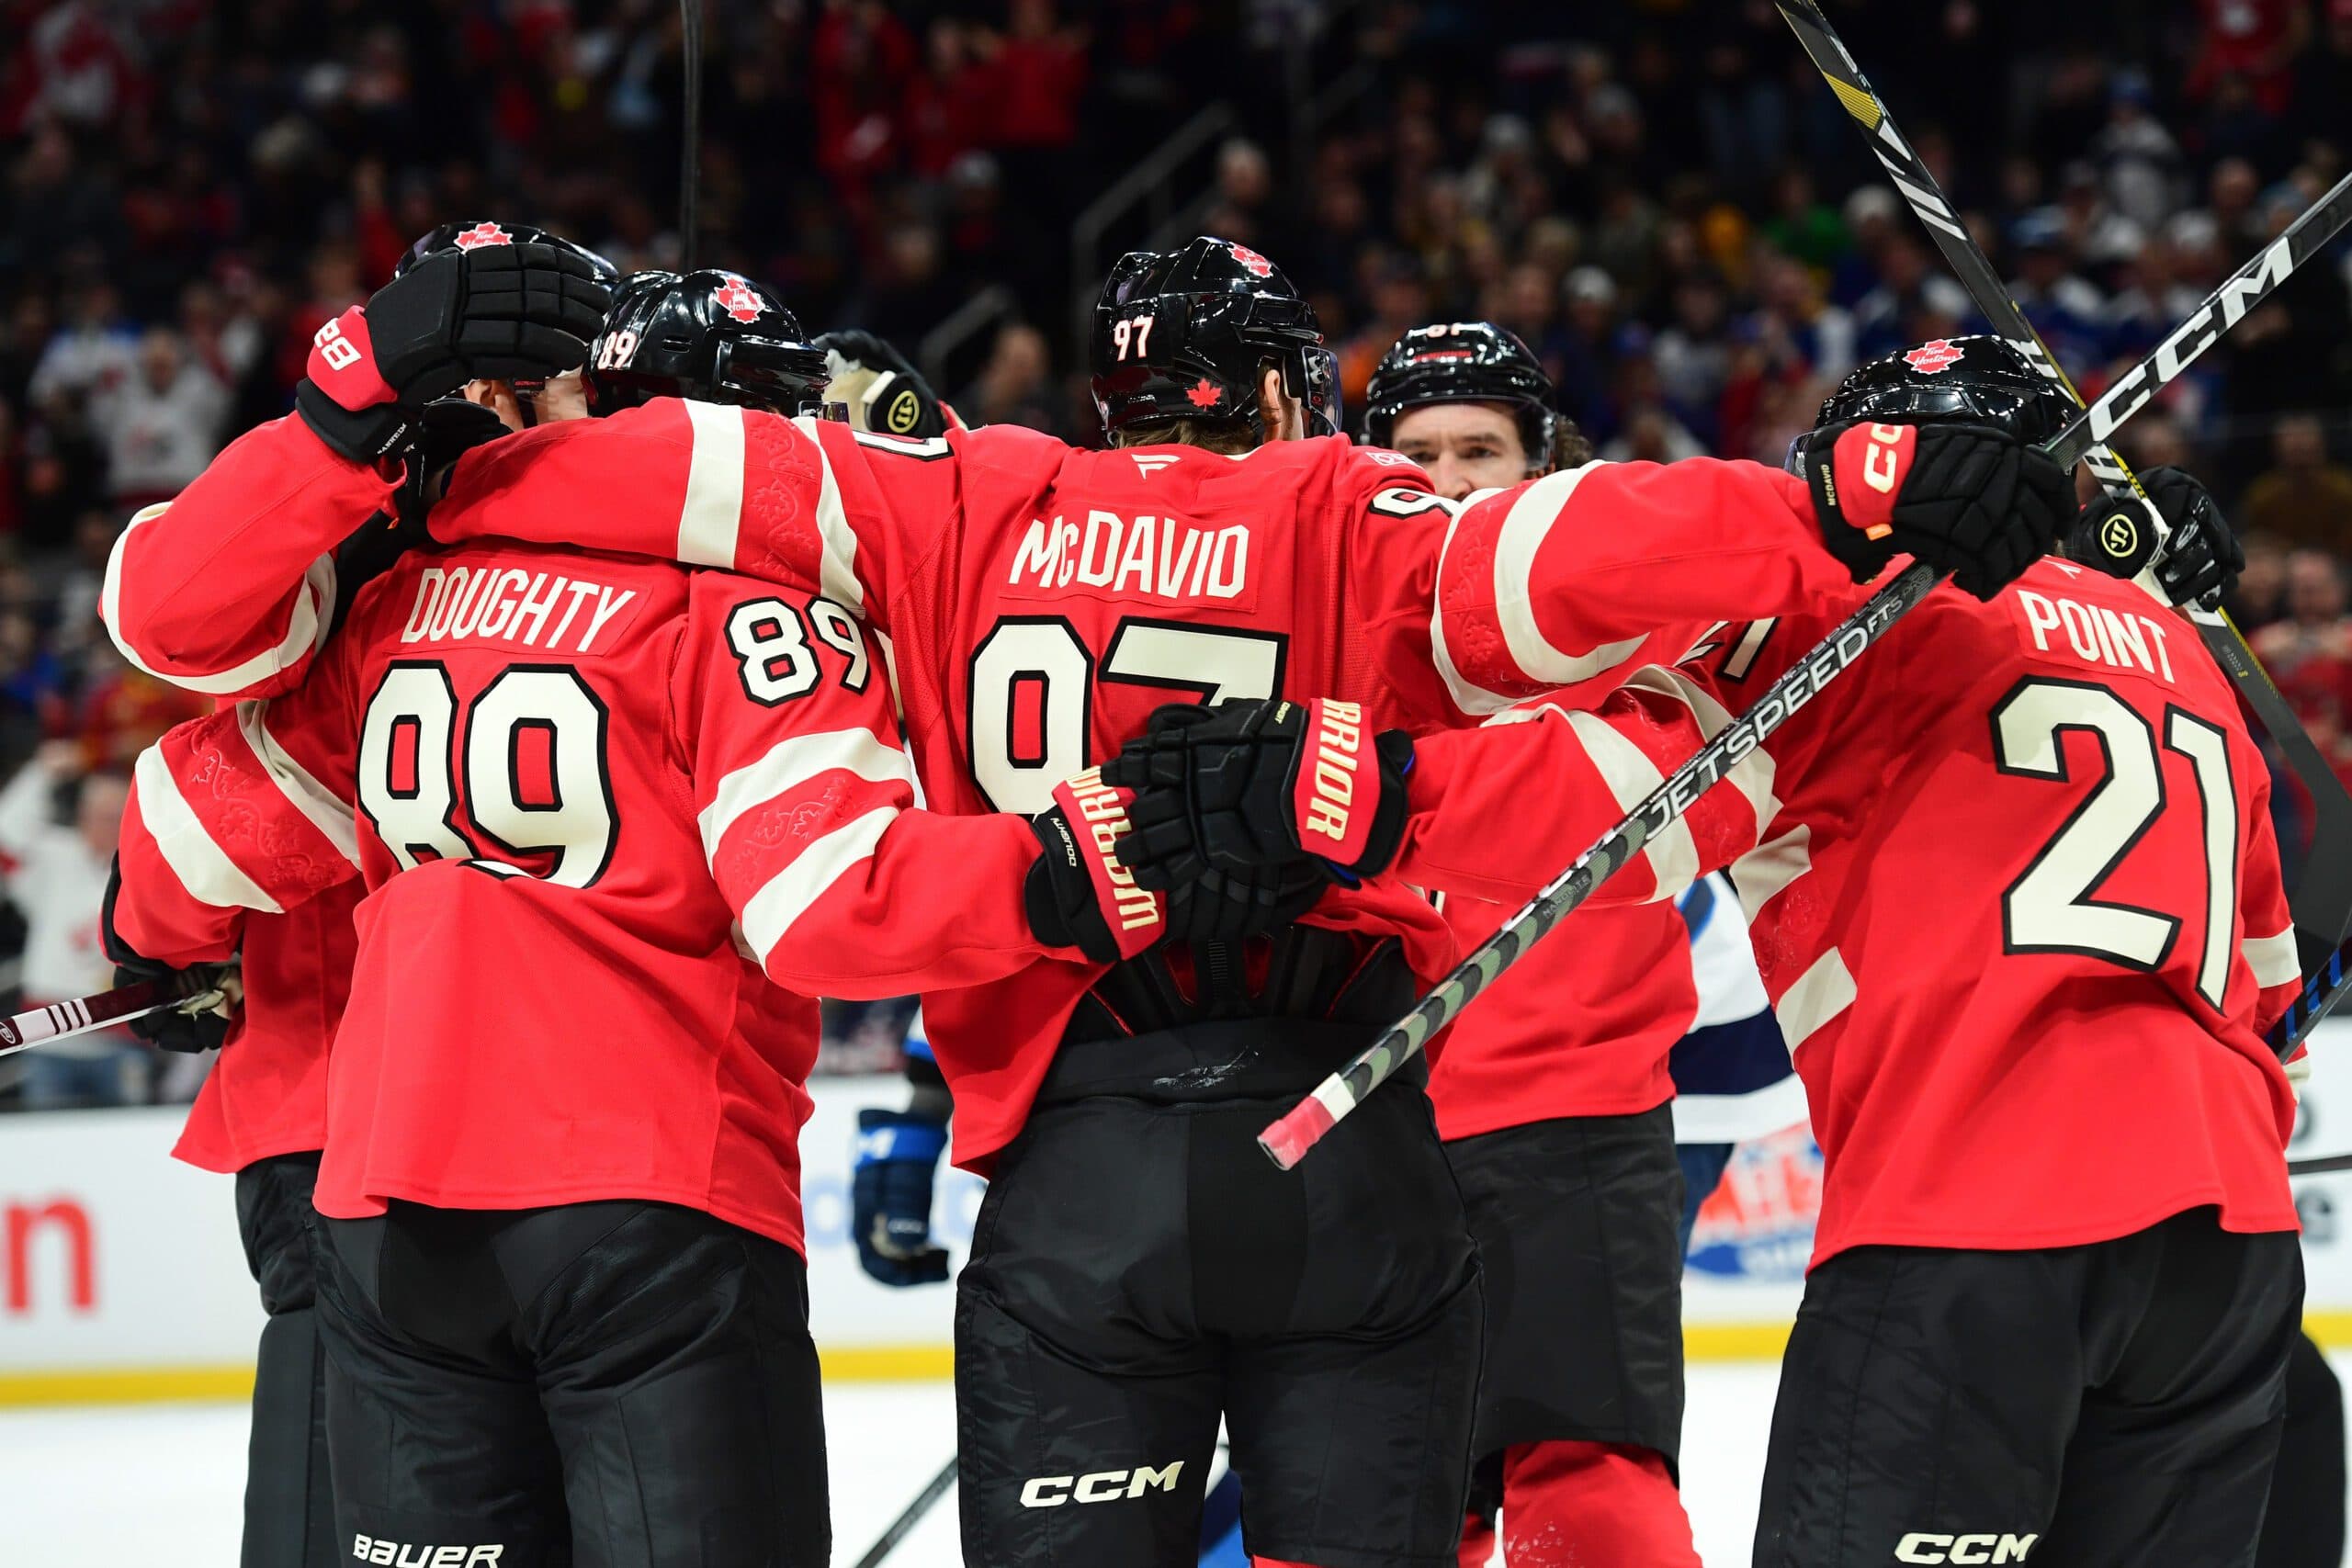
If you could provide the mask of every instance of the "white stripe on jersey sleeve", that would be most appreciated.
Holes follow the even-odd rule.
[[[820,585],[822,594],[862,616],[865,613],[865,593],[854,566],[858,543],[846,517],[831,462],[818,434],[819,422],[814,416],[801,415],[791,422],[803,432],[819,462],[820,488],[817,520],[820,541]]]
[[[896,807],[883,807],[854,818],[809,843],[799,854],[745,903],[739,922],[746,940],[763,964],[797,919],[842,876],[871,858],[879,838],[899,813]]]
[[[325,788],[275,740],[266,726],[266,703],[247,700],[237,705],[236,716],[241,732],[281,795],[314,826],[354,867],[360,863],[355,815],[351,806]]]
[[[743,414],[740,408],[689,400],[683,402],[692,437],[687,480],[678,525],[676,558],[688,565],[733,570],[743,496],[745,451]]]
[[[1510,508],[1497,536],[1493,571],[1496,615],[1515,668],[1529,680],[1542,684],[1563,685],[1582,682],[1625,663],[1644,644],[1643,637],[1604,644],[1578,655],[1557,649],[1546,638],[1536,620],[1529,581],[1538,552],[1585,476],[1597,465],[1591,463],[1549,474],[1529,485]]]
[[[1792,1054],[1809,1037],[1852,1006],[1858,996],[1857,987],[1838,949],[1832,946],[1785,990],[1775,1009],[1783,1037]]]
[[[1431,611],[1430,632],[1433,663],[1453,701],[1462,713],[1475,716],[1497,714],[1511,706],[1514,699],[1476,685],[1463,677],[1451,656],[1444,632],[1443,592],[1438,592],[1439,606]],[[1440,549],[1438,574],[1440,583],[1444,581],[1446,559],[1464,507],[1450,505],[1446,534]],[[1464,505],[1474,504],[1493,491],[1481,491]]]
[[[1727,870],[1749,925],[1753,926],[1767,903],[1810,869],[1810,825],[1801,824],[1737,858]]]
[[[210,672],[170,672],[154,668],[119,630],[119,607],[123,556],[135,529],[167,511],[168,502],[147,507],[135,514],[113,546],[102,584],[100,615],[117,648],[133,667],[181,689],[216,697],[243,690],[282,671],[322,645],[332,624],[338,583],[331,553],[320,556],[307,570],[289,615],[287,633],[278,645],[226,670]]]
[[[1625,680],[1625,687],[1657,693],[1679,701],[1691,710],[1704,739],[1711,741],[1730,726],[1733,716],[1708,692],[1674,670],[1648,665]],[[1750,751],[1724,775],[1756,810],[1756,841],[1761,841],[1782,806],[1775,794],[1776,762],[1760,746]]]
[[[2261,937],[2248,936],[2241,942],[2241,951],[2261,988],[2296,982],[2301,978],[2300,959],[2293,930],[2290,928],[2271,935]]]
[[[216,843],[181,794],[157,745],[141,752],[133,768],[141,820],[154,839],[164,860],[190,897],[215,908],[246,908],[271,913],[281,913],[283,908],[247,876]]]
[[[1532,721],[1548,713],[1566,721],[1620,808],[1628,813],[1664,783],[1664,774],[1641,749],[1593,714],[1546,703],[1523,705],[1486,721],[1487,727]],[[1644,903],[1677,897],[1695,881],[1701,870],[1698,852],[1687,821],[1678,818],[1670,821],[1645,843],[1641,855],[1649,861],[1657,886]]]
[[[707,860],[712,862],[727,830],[746,813],[778,797],[827,771],[843,770],[871,783],[913,782],[905,751],[860,728],[797,735],[781,741],[757,760],[721,777],[711,802],[697,817]]]

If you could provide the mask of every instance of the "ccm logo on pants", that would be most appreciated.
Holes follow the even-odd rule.
[[[503,1544],[474,1545],[412,1545],[356,1534],[353,1556],[361,1562],[400,1568],[497,1568],[503,1552]]]
[[[1148,1488],[1174,1492],[1183,1461],[1179,1460],[1158,1471],[1148,1467],[1094,1472],[1080,1476],[1055,1476],[1034,1478],[1024,1483],[1021,1495],[1022,1506],[1032,1508],[1057,1507],[1073,1500],[1080,1504],[1094,1504],[1136,1497]]]
[[[2038,1534],[1965,1534],[1958,1536],[1916,1532],[1903,1536],[1894,1551],[1895,1561],[1906,1563],[1970,1565],[2007,1563],[2024,1561],[2039,1539]]]

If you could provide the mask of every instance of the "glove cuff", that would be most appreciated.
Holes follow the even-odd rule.
[[[868,1108],[858,1111],[856,1157],[859,1164],[892,1161],[935,1163],[945,1150],[947,1136],[944,1123],[879,1108]]]
[[[1033,932],[1047,945],[1074,947],[1094,962],[1110,963],[1136,955],[1162,937],[1167,930],[1164,897],[1141,889],[1116,852],[1118,843],[1132,829],[1128,809],[1134,793],[1102,784],[1099,768],[1085,771],[1056,786],[1054,808],[1028,819],[1043,851],[1025,879],[1024,900]]]
[[[2153,506],[2133,495],[2115,499],[2102,497],[2083,507],[2064,534],[2062,546],[2066,558],[2112,577],[2129,581],[2150,564],[2165,532]]]
[[[1911,426],[1857,422],[1838,431],[1830,440],[1815,438],[1807,445],[1804,471],[1826,546],[1858,581],[1870,581],[1893,555],[1893,512],[1904,480],[1917,457],[1918,430]]]
[[[369,328],[363,308],[355,305],[322,326],[315,334],[306,367],[307,378],[344,410],[356,412],[398,400],[395,389],[384,379],[376,362]]]
[[[297,412],[306,425],[335,454],[353,463],[372,464],[399,449],[409,441],[414,418],[413,412],[389,401],[356,411],[344,407],[310,378],[299,383],[296,391]]]
[[[1304,732],[1288,779],[1294,832],[1300,849],[1333,865],[1362,874],[1377,874],[1393,857],[1401,840],[1404,815],[1402,780],[1411,764],[1412,744],[1403,731],[1367,732],[1361,704],[1318,698],[1306,704]]]

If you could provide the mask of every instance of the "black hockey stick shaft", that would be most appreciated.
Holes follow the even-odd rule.
[[[2352,1153],[2289,1161],[2288,1171],[2290,1176],[2303,1176],[2331,1173],[2352,1169]]]
[[[0,1020],[0,1058],[51,1041],[82,1033],[141,1016],[177,1004],[187,993],[182,984],[158,978],[31,1010]]]
[[[681,41],[684,73],[682,107],[679,230],[681,271],[695,269],[699,251],[699,188],[703,51],[703,0],[681,0]]]
[[[1930,568],[1915,561],[1768,688],[1750,710],[1703,746],[1625,819],[1536,894],[1405,1017],[1260,1134],[1260,1145],[1278,1167],[1288,1169],[1388,1077],[1424,1048],[1426,1042],[1662,829],[1774,731],[1792,709],[1844,670],[1934,586]],[[2151,355],[2123,376],[2041,448],[2063,466],[2072,467],[2095,441],[2104,440],[2289,276],[2352,217],[2352,175],[2348,176],[2215,290]]]
[[[1991,327],[2079,406],[2085,400],[2039,336],[1926,164],[1905,140],[1816,0],[1775,0],[1798,40]],[[2188,613],[2200,637],[2268,732],[2313,800],[2313,834],[2290,907],[2296,927],[2329,949],[2352,935],[2352,797],[2223,612],[2191,608]],[[2109,498],[2143,493],[2132,471],[2106,444],[2112,428],[2097,429],[2082,457]],[[2171,333],[2166,347],[2199,352],[2218,332],[2212,320],[2217,310],[2230,326],[2246,307],[2233,297],[2215,296]],[[2332,204],[2343,201],[2346,185],[2341,183],[2297,222],[2312,224],[2315,238],[2286,265],[2292,269],[2341,224],[2324,216]],[[2288,245],[2292,229],[2273,246]]]
[[[945,1464],[898,1517],[875,1543],[855,1563],[854,1568],[877,1568],[916,1527],[957,1479],[959,1457],[952,1454]]]

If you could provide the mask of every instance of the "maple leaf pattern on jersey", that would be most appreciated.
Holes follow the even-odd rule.
[[[280,894],[292,887],[312,895],[350,877],[352,866],[338,856],[329,860],[314,852],[303,830],[286,821],[275,808],[277,787],[266,773],[254,772],[216,742],[192,752],[181,786],[184,793],[201,792],[219,804],[219,812],[207,823],[209,835],[222,850],[243,864],[269,863],[261,885]]]
[[[1204,377],[1187,393],[1188,400],[1196,407],[1204,410],[1215,406],[1222,400],[1222,390],[1210,379]]]
[[[738,565],[746,575],[790,582],[802,574],[814,581],[821,557],[821,540],[813,513],[800,497],[819,493],[819,462],[813,445],[797,430],[774,416],[749,414],[744,417],[747,485],[742,516],[744,546],[757,547],[757,558],[746,553]]]

